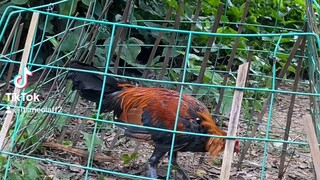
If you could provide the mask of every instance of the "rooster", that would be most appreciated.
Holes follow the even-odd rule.
[[[101,111],[106,112],[114,111],[117,121],[124,123],[170,130],[174,129],[179,98],[179,93],[175,91],[163,88],[137,87],[123,80],[107,76],[102,102]],[[212,118],[209,111],[205,105],[190,95],[183,94],[181,100],[179,116],[176,130],[178,131],[226,136],[226,132],[220,129]],[[171,147],[173,133],[168,132],[121,125],[126,136],[141,141],[148,142],[154,146],[153,152],[147,163],[148,172],[151,178],[159,178],[157,171],[157,167],[161,159],[166,153],[170,151]],[[223,138],[216,138],[177,133],[175,139],[171,165],[178,167],[178,172],[183,175],[184,179],[188,177],[177,162],[177,152],[208,152],[213,158],[224,150],[226,140]],[[99,104],[103,83],[103,76],[96,74],[71,70],[68,75],[68,79],[71,79],[73,83],[72,89],[78,91],[83,98],[94,102],[98,105]],[[96,67],[77,61],[71,61],[69,67],[83,70],[100,71]],[[239,140],[236,140],[234,150],[235,154],[239,152]]]

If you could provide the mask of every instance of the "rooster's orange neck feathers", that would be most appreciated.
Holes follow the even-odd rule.
[[[201,125],[207,128],[208,133],[210,134],[222,136],[226,136],[227,134],[226,132],[218,128],[218,127],[213,120],[209,112],[207,111],[203,111],[205,112],[198,112],[199,115],[204,119]],[[205,147],[207,152],[213,157],[217,156],[220,152],[224,150],[225,144],[225,139],[221,138],[209,138],[206,143],[206,145]]]

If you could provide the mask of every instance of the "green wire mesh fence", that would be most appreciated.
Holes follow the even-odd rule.
[[[0,36],[1,42],[5,40],[0,59],[1,110],[2,128],[0,139],[4,137],[1,152],[3,156],[0,162],[2,179],[16,179],[19,173],[32,177],[32,170],[26,168],[36,165],[36,170],[45,169],[45,174],[51,174],[58,169],[61,173],[58,178],[73,178],[96,179],[105,177],[151,179],[140,172],[151,151],[150,146],[126,139],[116,127],[118,123],[113,119],[113,115],[100,112],[101,101],[97,110],[93,104],[80,98],[79,94],[72,90],[72,83],[66,80],[68,60],[79,60],[101,68],[101,72],[88,72],[128,79],[140,85],[151,87],[162,87],[193,95],[207,105],[218,124],[224,129],[229,118],[234,92],[238,66],[249,61],[250,67],[245,88],[240,88],[244,92],[237,138],[241,140],[241,153],[233,159],[231,179],[246,178],[274,179],[278,177],[289,176],[296,168],[295,164],[303,162],[309,172],[300,176],[296,174],[296,178],[307,178],[312,175],[313,167],[305,130],[303,126],[306,122],[302,115],[311,113],[318,139],[320,139],[318,92],[319,67],[318,62],[318,48],[319,40],[315,10],[320,8],[316,1],[292,1],[287,8],[282,1],[273,1],[276,12],[259,24],[250,14],[257,8],[263,11],[272,2],[256,1],[227,2],[211,4],[207,1],[190,2],[197,9],[191,9],[182,1],[163,9],[162,20],[140,20],[134,2],[127,0],[120,22],[111,22],[107,20],[108,11],[116,4],[111,1],[101,4],[91,0],[84,18],[72,8],[79,2],[67,0],[30,8],[8,6],[1,17],[0,26],[2,30]],[[205,154],[182,153],[181,158],[193,179],[210,179],[219,178],[221,156],[212,165]],[[27,66],[34,76],[29,78],[29,84],[20,91],[32,96],[27,96],[26,101],[20,100],[15,104],[10,101],[12,96],[6,93],[17,92],[13,85],[14,78],[22,64],[27,62]],[[281,18],[287,17],[282,12],[284,8],[294,9],[298,6],[305,16],[302,21],[292,22],[293,26],[286,26]],[[214,6],[214,19],[199,17],[200,6],[203,12],[208,4]],[[49,34],[53,22],[63,22],[65,28]],[[169,179],[176,178],[168,166],[162,166],[163,173]],[[65,6],[72,7],[65,15],[56,13],[55,8]],[[147,9],[158,7],[139,0],[139,7]],[[30,29],[35,26],[34,35],[24,33],[23,27]],[[239,14],[235,22],[229,21],[234,14],[229,12]],[[167,130],[168,133],[179,134],[176,130]],[[189,16],[188,11],[195,12],[194,16]],[[172,148],[168,160],[172,161]],[[186,133],[192,135],[205,136],[201,134]]]

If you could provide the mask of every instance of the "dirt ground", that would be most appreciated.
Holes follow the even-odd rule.
[[[152,147],[147,144],[141,144],[138,153],[138,157],[132,162],[126,165],[123,161],[122,155],[133,152],[135,145],[135,141],[127,139],[121,134],[117,143],[110,153],[115,158],[115,162],[108,162],[100,163],[94,162],[94,167],[113,171],[139,175],[145,175],[145,164],[152,151]],[[285,172],[284,179],[314,179],[313,168],[311,157],[308,146],[296,145],[289,145],[285,163],[286,168]],[[191,179],[203,180],[210,179],[218,179],[221,169],[222,156],[219,156],[213,163],[208,161],[209,157],[205,154],[205,161],[199,166],[199,159],[202,154],[186,153],[179,153],[179,159],[178,161],[190,176]],[[261,173],[264,150],[264,142],[256,141],[252,143],[248,153],[246,156],[241,169],[237,170],[236,165],[240,157],[236,156],[232,165],[231,179],[237,180],[246,179],[251,180],[260,179]],[[286,94],[277,94],[274,103],[273,114],[270,132],[270,138],[277,139],[282,139],[284,134],[284,129],[286,125],[288,108],[289,108],[291,96]],[[289,137],[290,140],[307,142],[302,116],[310,112],[309,103],[309,98],[305,96],[297,96],[292,119],[291,131]],[[282,143],[273,142],[275,143],[268,143],[268,147],[267,160],[265,168],[265,179],[278,179],[279,166],[281,153]],[[45,163],[41,163],[47,174],[54,179],[83,179],[85,172],[83,169],[61,166]],[[47,149],[45,155],[39,155],[45,157],[62,161],[70,161],[76,164],[86,165],[86,158],[81,158],[59,150]],[[104,174],[101,176],[96,172],[89,171],[89,175],[90,179],[113,179],[117,180],[128,179]],[[115,136],[116,132],[107,132],[103,139],[106,144],[110,144]],[[162,162],[159,168],[159,174],[165,175],[167,166],[167,157],[165,157]],[[258,137],[264,137],[266,133],[266,125],[261,125],[257,134]],[[170,179],[181,179],[176,177],[174,171]],[[244,132],[246,124],[241,123],[241,128]],[[83,147],[83,141],[78,143],[77,147]],[[263,120],[263,124],[267,122],[267,113]],[[287,85],[282,85],[279,89],[286,89]],[[306,87],[300,87],[299,91],[305,91]]]
[[[300,145],[295,145],[289,144],[287,150],[287,154],[285,164],[285,173],[283,179],[314,179],[313,166],[310,151],[308,146]],[[288,115],[288,111],[291,100],[291,95],[285,94],[276,94],[273,109],[273,114],[271,122],[271,128],[269,132],[270,138],[275,139],[283,139]],[[289,140],[294,141],[307,142],[306,133],[304,129],[304,119],[301,117],[306,114],[310,114],[310,101],[308,96],[296,96],[296,98],[293,110],[291,126],[291,130],[289,134]],[[238,175],[244,179],[260,179],[261,173],[261,168],[264,144],[265,143],[257,142],[252,144],[248,154],[246,155],[243,169],[237,172]],[[268,150],[266,166],[266,179],[278,179],[278,175],[282,148],[282,143],[276,142],[270,142],[268,145]],[[259,131],[258,135],[265,138],[266,126],[261,125]],[[282,84],[280,87],[281,90],[290,90],[291,85],[287,84],[287,85]],[[299,87],[298,92],[307,92],[306,87]],[[266,123],[268,119],[266,114],[262,122]],[[235,161],[237,161],[236,157]]]

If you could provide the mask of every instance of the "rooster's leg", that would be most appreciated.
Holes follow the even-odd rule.
[[[149,159],[148,166],[149,176],[152,178],[158,178],[157,169],[158,163],[159,165],[160,159],[167,153],[163,151],[159,151],[156,147],[153,152],[153,153]]]
[[[177,168],[177,172],[182,176],[182,179],[187,180],[189,180],[190,179],[185,171],[181,167],[177,162],[177,153],[178,153],[176,150],[174,153],[173,151],[171,164]]]

